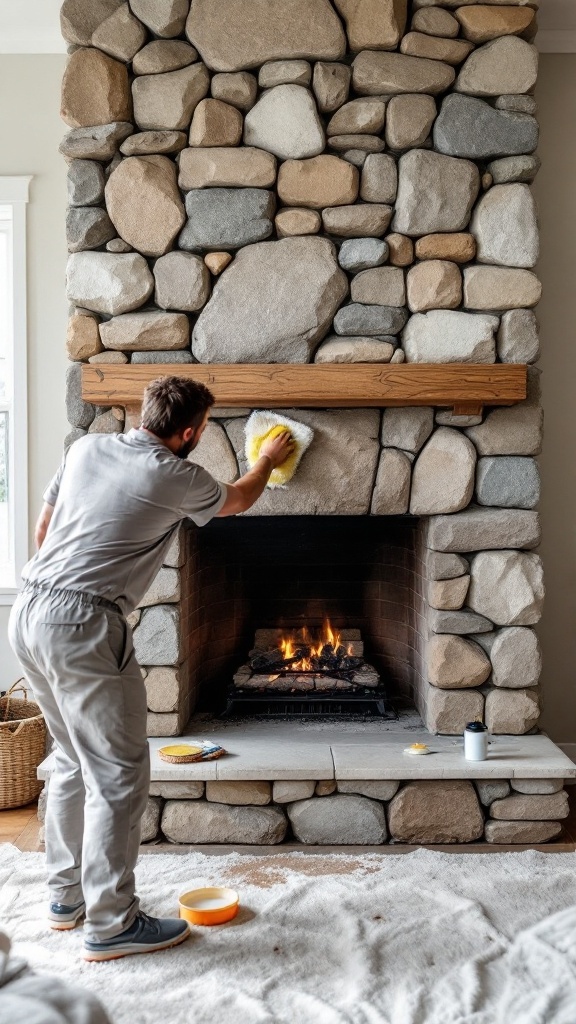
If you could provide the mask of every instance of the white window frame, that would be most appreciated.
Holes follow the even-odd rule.
[[[12,210],[12,277],[9,297],[12,328],[8,363],[11,369],[12,397],[5,403],[0,401],[0,409],[9,411],[9,474],[8,478],[11,555],[11,579],[0,579],[0,605],[12,605],[18,590],[21,571],[29,556],[28,521],[28,441],[27,386],[27,276],[26,253],[26,207],[29,200],[29,186],[33,176],[0,176],[0,206],[9,206]]]

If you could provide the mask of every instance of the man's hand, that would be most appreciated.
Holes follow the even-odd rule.
[[[272,463],[273,469],[279,466],[295,451],[295,442],[289,430],[285,430],[273,438],[265,441],[261,446],[259,453],[260,457],[268,457]]]

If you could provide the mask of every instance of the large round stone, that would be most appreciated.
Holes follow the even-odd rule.
[[[145,259],[137,253],[117,254],[97,252],[81,252],[70,256],[67,267],[67,298],[78,306],[113,316],[133,310],[142,305],[151,294],[154,286],[154,280]]]
[[[124,64],[117,61],[96,49],[90,48],[80,48],[70,55],[62,82],[61,118],[73,128],[88,126],[106,125],[118,121],[129,122],[132,116],[132,107],[127,70]]]
[[[167,252],[185,221],[185,213],[177,185],[175,164],[169,159],[161,155],[129,157],[121,161],[109,177],[105,191],[107,207],[111,219],[119,235],[135,249],[148,256],[159,256]]]
[[[313,96],[309,90],[299,85],[287,84],[265,91],[245,117],[244,136],[245,144],[266,150],[283,159],[302,159],[320,154],[324,148],[324,131],[318,114]]]
[[[533,629],[522,627],[509,627],[497,631],[493,642],[490,647],[490,657],[492,664],[492,685],[515,689],[534,686],[538,683],[542,666],[542,657],[537,636]]]
[[[445,689],[456,689],[480,686],[489,678],[491,670],[491,661],[479,645],[461,636],[446,634],[438,634],[430,637],[427,650],[428,680],[435,686]]]
[[[542,564],[539,556],[531,552],[504,551],[482,551],[474,557],[471,563],[471,580],[468,596],[468,604],[472,609],[489,618],[498,625],[533,625],[540,619],[544,595]]]
[[[466,507],[470,501],[473,493],[476,462],[476,452],[472,443],[459,431],[446,427],[440,427],[432,435],[419,456],[413,469],[410,511],[412,515],[426,515],[457,512]]]
[[[162,815],[161,826],[163,834],[173,843],[274,845],[283,842],[287,829],[287,822],[283,812],[279,807],[260,807],[254,806],[242,807],[199,800],[167,800]]]
[[[428,362],[441,363],[454,362],[491,363],[495,362],[495,346],[494,333],[500,322],[496,316],[470,314],[451,310],[433,310],[426,313],[416,313],[409,320],[403,334],[403,345],[407,362]]]
[[[494,688],[487,693],[485,705],[485,723],[492,734],[500,734],[523,735],[530,731],[537,723],[540,713],[538,689],[516,689]]]
[[[251,245],[241,250],[234,261],[224,272],[216,284],[211,299],[198,318],[193,335],[193,353],[201,362],[308,362],[317,342],[327,333],[334,315],[348,290],[347,278],[337,265],[334,246],[326,239],[314,237],[292,237],[273,242]],[[298,304],[294,302],[295,294],[299,296]]]
[[[495,39],[476,49],[467,59],[460,71],[455,87],[460,92],[483,96],[497,96],[507,94],[522,94],[530,91],[536,83],[538,68],[538,52],[536,47],[513,35],[506,35],[500,38]]]
[[[248,6],[244,0],[193,0],[186,26],[186,34],[211,69],[226,72],[256,67],[270,60],[301,58],[316,60],[336,60],[345,54],[346,40],[341,23],[329,0],[285,0],[271,9],[269,0],[252,0]]]
[[[387,840],[386,820],[382,804],[363,796],[339,794],[320,798],[298,801],[288,805],[287,809],[294,834],[299,841],[311,845],[380,845]]]
[[[536,149],[538,142],[538,122],[530,115],[497,109],[479,98],[451,92],[443,101],[440,113],[435,122],[433,132],[434,147],[442,153],[476,159],[531,153]]]
[[[139,128],[157,130],[186,130],[190,125],[193,113],[197,105],[207,94],[210,82],[208,71],[203,63],[196,63],[182,69],[161,74],[145,75],[135,78],[132,84],[132,89],[134,108],[134,118]]]
[[[478,168],[470,161],[456,159],[426,150],[412,150],[401,157],[399,163],[399,181],[393,230],[411,236],[419,236],[435,232],[460,231],[467,227],[472,207],[478,195],[480,180]]]
[[[484,829],[484,819],[472,782],[455,780],[451,781],[419,781],[407,783],[392,800],[389,810],[389,825],[392,838],[399,842],[419,844],[442,844],[471,842],[480,838]]]
[[[535,201],[528,185],[520,183],[513,183],[493,186],[481,199],[474,212],[470,230],[476,238],[478,262],[482,263],[524,268],[531,268],[537,263],[539,252],[539,243]]]
[[[358,169],[347,161],[332,155],[324,154],[305,160],[287,160],[281,164],[278,179],[278,194],[285,205],[304,206],[319,209],[354,203],[358,195],[359,175]]]

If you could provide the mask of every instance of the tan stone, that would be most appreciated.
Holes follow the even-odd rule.
[[[344,105],[333,115],[328,124],[327,131],[327,136],[370,133],[377,134],[383,130],[386,113],[386,105],[382,100],[374,98],[361,98],[349,102]]]
[[[232,260],[232,255],[227,252],[214,252],[204,256],[204,262],[213,275],[218,276],[227,267]]]
[[[124,3],[108,17],[103,20],[93,33],[90,41],[92,45],[112,57],[125,62],[131,61],[146,41],[146,31],[138,19],[134,17],[128,4]]]
[[[283,84],[299,84],[307,87],[311,84],[312,71],[310,62],[302,60],[267,61],[259,70],[258,83],[261,89],[270,88]]]
[[[444,781],[417,781],[407,783],[392,800],[389,809],[389,827],[393,839],[399,842],[419,844],[443,844],[471,842],[480,838],[484,830],[484,818],[472,783],[464,780]]]
[[[345,135],[333,136],[327,141],[330,148],[347,153],[351,152],[355,154],[370,153],[381,153],[385,148],[384,140],[373,135],[359,135]]]
[[[360,198],[368,202],[379,202],[393,205],[396,197],[398,176],[396,163],[393,157],[387,154],[369,154],[366,158],[362,169],[360,191]]]
[[[191,146],[210,147],[227,146],[237,146],[242,139],[243,123],[242,115],[236,107],[217,99],[202,99],[195,109],[190,130],[189,141]]]
[[[437,634],[430,637],[427,650],[428,681],[433,685],[442,689],[461,689],[483,685],[490,675],[491,667],[490,659],[478,644],[461,636],[446,634]],[[459,580],[450,580],[445,583],[457,583]]]
[[[429,584],[428,595],[428,603],[430,607],[441,610],[458,610],[464,605],[470,580],[470,576],[463,576],[456,579],[441,581],[434,581]]]
[[[471,721],[482,720],[484,709],[484,698],[481,692],[474,690],[455,690],[441,689],[435,686],[429,686],[426,694],[425,717],[425,724],[429,731],[434,734],[457,735],[461,736],[467,723]]]
[[[459,24],[455,17],[441,8],[433,7],[428,8],[424,8],[415,12],[412,19],[411,26],[413,31],[422,32],[432,36],[439,36],[447,38],[455,38],[459,33]]]
[[[411,470],[411,462],[408,456],[402,451],[390,448],[382,450],[373,492],[371,510],[371,515],[403,515],[408,512],[410,490]]]
[[[394,345],[376,338],[363,336],[355,336],[341,337],[332,335],[322,341],[314,356],[314,362],[321,363],[390,362],[394,352]]]
[[[410,269],[407,276],[407,288],[408,306],[412,312],[422,312],[434,309],[457,309],[462,302],[462,275],[456,263],[440,260],[430,260],[417,264]]]
[[[180,668],[161,666],[154,666],[149,669],[145,679],[148,709],[153,712],[160,713],[172,712],[176,710],[182,694],[183,682]],[[170,570],[174,573],[178,570]]]
[[[89,433],[102,433],[109,434],[122,432],[123,428],[123,423],[114,414],[111,409],[95,417],[88,430]]]
[[[238,147],[188,148],[181,153],[179,161],[179,185],[181,189],[186,190],[209,187],[269,188],[275,184],[277,161],[273,154],[253,147],[239,146]]]
[[[186,314],[151,311],[124,314],[114,317],[100,325],[100,335],[104,347],[124,351],[149,351],[157,349],[161,351],[182,349],[188,347],[190,328]]]
[[[558,822],[524,821],[520,822],[510,821],[487,821],[485,828],[485,839],[487,843],[503,845],[522,844],[533,845],[547,842],[559,835],[562,831],[562,825]]]
[[[487,266],[472,266],[464,270],[464,304],[466,308],[477,310],[505,310],[535,306],[541,300],[542,286],[536,274],[529,270],[505,267]]]
[[[542,447],[543,425],[543,412],[540,401],[539,370],[529,367],[528,376],[528,395],[527,400],[509,408],[502,407],[490,411],[485,418],[483,423],[468,430],[467,434],[474,443],[480,456],[504,455],[538,455]],[[482,547],[492,545],[478,545]]]
[[[366,270],[354,276],[351,285],[351,296],[352,302],[390,306],[401,306],[405,304],[406,296],[403,270],[399,268],[391,267],[381,267]]]
[[[330,154],[323,154],[312,158],[301,160],[287,160],[281,164],[278,176],[278,193],[283,203],[296,206],[306,206],[318,209],[329,207],[344,206],[353,210],[357,207],[348,207],[358,197],[359,183],[359,174],[358,169],[346,161]]]
[[[535,11],[530,7],[497,7],[479,4],[475,6],[458,8],[455,15],[462,28],[462,34],[468,39],[475,43],[483,43],[505,35],[518,35],[530,28],[535,19]]]
[[[452,513],[462,510],[469,504],[473,494],[476,462],[476,452],[472,443],[458,430],[446,427],[439,427],[433,434],[422,450],[415,463],[413,471],[410,511],[414,515],[431,515],[441,513]]]
[[[543,821],[563,819],[569,815],[568,794],[563,790],[551,795],[533,795],[513,794],[503,799],[494,801],[490,808],[491,817],[497,820],[526,820]]]
[[[458,39],[447,39],[443,37],[436,37],[415,31],[408,33],[403,37],[400,48],[402,53],[418,57],[444,61],[449,64],[456,65],[462,62],[469,54],[474,47],[472,43]]]
[[[390,206],[382,204],[357,204],[355,205],[323,209],[322,214],[324,228],[327,233],[342,237],[381,237],[389,225],[393,211]]]
[[[183,32],[189,5],[188,0],[130,0],[131,6],[135,14],[155,35],[163,37],[174,37],[179,35]]]
[[[165,781],[151,782],[149,792],[151,796],[158,796],[168,799],[200,799],[204,796],[205,784],[203,781],[187,780],[175,781],[177,780],[167,780]]]
[[[395,49],[401,38],[406,22],[407,0],[335,0],[335,6],[344,19],[350,47],[354,52],[364,49],[376,50],[383,49]]]
[[[138,133],[129,137],[120,147],[120,151],[124,156],[151,155],[179,152],[187,145],[187,137],[184,132],[174,131],[163,131],[157,130]]]
[[[315,234],[319,232],[321,225],[321,215],[315,210],[292,208],[284,208],[276,215],[275,222],[278,238],[295,235]]]
[[[110,175],[105,189],[106,203],[110,217],[119,235],[134,248],[145,255],[159,256],[168,251],[186,219],[185,213],[176,181],[176,169],[174,163],[165,156],[147,156],[143,157],[129,157],[123,160]]]
[[[492,734],[503,734],[522,735],[528,732],[537,724],[540,712],[538,691],[534,689],[506,689],[499,687],[490,690],[486,697],[485,716],[485,722]]]
[[[91,316],[79,315],[74,315],[69,318],[66,343],[68,357],[72,360],[83,361],[102,352],[103,348],[100,339],[97,319]]]
[[[374,779],[376,780],[341,780],[337,782],[337,789],[339,793],[348,794],[356,794],[372,799],[384,801],[388,801],[392,799],[397,792],[400,785],[400,781]]]
[[[415,247],[415,256],[421,260],[449,260],[456,263],[465,263],[474,259],[476,252],[476,243],[473,235],[465,232],[457,232],[455,233],[439,233],[426,235],[416,240]]]
[[[391,149],[402,150],[421,145],[428,137],[437,112],[434,98],[426,95],[406,94],[392,97],[388,105],[386,121],[386,142]]]
[[[62,81],[61,118],[72,128],[105,125],[118,121],[129,122],[132,118],[132,106],[126,66],[98,50],[90,48],[79,48],[69,57]]]
[[[207,781],[206,786],[206,797],[208,801],[218,803],[234,805],[266,805],[270,803],[272,794],[270,782],[262,781],[234,781],[222,780],[220,781]]]
[[[529,778],[525,779],[515,778],[510,780],[512,789],[519,793],[529,795],[548,795],[560,792],[564,787],[564,780],[555,778],[551,779]]]
[[[289,803],[310,798],[314,795],[315,785],[315,781],[307,781],[291,780],[287,781],[277,780],[273,782],[272,799],[274,803]]]
[[[185,41],[172,39],[168,40],[158,39],[149,43],[135,55],[132,65],[134,75],[157,74],[181,69],[188,66],[198,59],[197,51]]]
[[[165,836],[174,843],[215,844],[249,844],[270,846],[281,843],[286,835],[287,822],[281,807],[239,807],[199,800],[167,800],[162,814],[161,827]]]
[[[208,71],[203,63],[196,63],[179,70],[161,74],[139,76],[132,82],[132,91],[134,107],[134,119],[140,129],[159,129],[188,130],[195,107],[207,94],[210,81]]]
[[[414,244],[411,238],[405,235],[397,233],[392,233],[386,236],[385,240],[389,247],[389,260],[392,265],[400,267],[405,267],[410,265],[414,259]]]
[[[443,62],[396,53],[387,53],[364,49],[355,59],[352,66],[352,81],[355,91],[361,95],[392,95],[402,93],[427,93],[433,95],[446,91],[453,84],[455,76],[454,69],[449,65]]]
[[[337,785],[335,780],[322,780],[317,782],[315,789],[315,795],[321,797],[330,796],[336,791]]]
[[[211,82],[211,94],[215,98],[231,104],[244,112],[248,110],[255,104],[258,88],[258,83],[256,77],[248,72],[239,72],[235,73],[222,73],[214,75]]]
[[[329,113],[339,108],[346,102],[349,93],[351,78],[351,68],[347,65],[334,62],[318,62],[314,65],[313,80],[313,87],[319,110],[325,113]]]
[[[461,68],[455,87],[456,91],[477,96],[497,96],[509,94],[523,94],[531,91],[536,83],[538,67],[538,52],[535,46],[513,35],[507,35],[494,39],[473,51]]]
[[[128,362],[128,357],[122,352],[109,350],[111,351],[104,351],[88,358],[88,362],[92,363],[115,364],[124,364]]]

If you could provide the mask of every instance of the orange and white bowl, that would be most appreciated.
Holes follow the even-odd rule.
[[[194,925],[209,926],[226,923],[231,920],[237,915],[239,908],[239,895],[235,890],[225,887],[207,887],[189,891],[179,897],[179,916]]]

